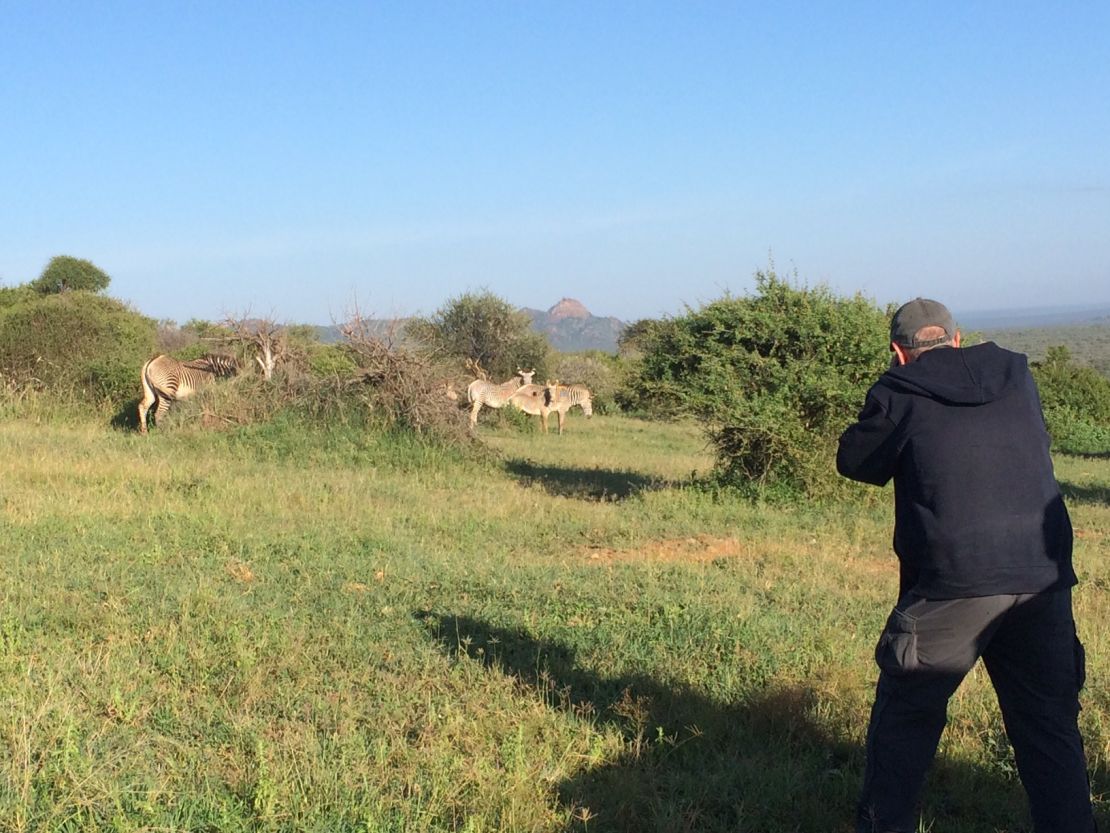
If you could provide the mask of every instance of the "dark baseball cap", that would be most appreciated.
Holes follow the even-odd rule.
[[[949,340],[955,336],[957,329],[950,311],[940,302],[922,298],[916,298],[900,307],[892,317],[890,334],[892,342],[908,348],[920,348],[934,346]],[[944,329],[946,336],[926,340],[916,339],[915,335],[924,327],[936,326]]]

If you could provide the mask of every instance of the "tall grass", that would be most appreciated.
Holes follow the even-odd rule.
[[[875,673],[870,653],[897,587],[884,497],[852,508],[761,508],[700,484],[712,462],[694,428],[611,417],[571,418],[564,436],[482,428],[490,454],[454,451],[406,437],[285,421],[207,433],[179,424],[145,438],[88,422],[26,419],[9,413],[0,427],[0,693],[0,830],[423,831],[846,831],[862,768],[862,739]],[[1030,829],[989,685],[976,671],[957,695],[924,810],[924,829],[979,833]],[[1077,525],[1078,623],[1090,653],[1082,719],[1098,795],[1108,784],[1107,648],[1101,627],[1109,600],[1110,460],[1089,456],[1058,461]]]

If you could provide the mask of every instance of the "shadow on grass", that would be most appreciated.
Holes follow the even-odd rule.
[[[560,467],[536,464],[529,461],[516,459],[508,461],[505,465],[507,472],[525,485],[539,484],[549,494],[592,501],[621,501],[641,492],[666,488],[675,485],[667,481],[630,471]]]
[[[1076,503],[1103,504],[1110,505],[1110,487],[1099,485],[1089,486],[1076,484],[1061,480],[1059,484],[1065,499]]]
[[[118,430],[130,430],[139,431],[138,408],[140,402],[140,398],[134,398],[123,405],[110,421],[111,427]]]
[[[616,730],[624,738],[620,758],[592,768],[586,764],[557,785],[558,799],[573,817],[568,831],[650,831],[842,833],[850,832],[863,765],[862,744],[845,738],[815,717],[822,711],[818,696],[805,686],[771,686],[742,702],[721,703],[690,687],[668,684],[639,673],[607,678],[579,664],[573,647],[467,617],[421,612],[415,615],[451,658],[478,661],[492,671],[513,677],[525,692],[604,731]],[[1029,830],[1024,794],[1019,784],[1000,767],[985,767],[938,757],[931,772],[923,815],[928,829],[959,831]],[[1096,779],[1096,791],[1108,781],[1103,771]]]

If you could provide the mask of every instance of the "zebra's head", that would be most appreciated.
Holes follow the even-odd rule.
[[[532,381],[535,374],[535,369],[525,371],[522,369],[518,368],[517,373],[520,377],[522,381],[522,386],[532,384]]]

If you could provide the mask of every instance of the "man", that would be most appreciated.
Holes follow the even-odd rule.
[[[980,656],[995,689],[1037,833],[1090,833],[1095,829],[1084,753],[1077,722],[1085,662],[1072,617],[1071,588],[1077,581],[1071,565],[1072,529],[1053,471],[1039,397],[1025,357],[989,342],[964,349],[950,312],[939,302],[918,298],[899,308],[891,323],[892,365],[869,390],[860,418],[840,438],[836,467],[843,476],[881,486],[894,479],[895,511],[894,548],[900,560],[900,596],[875,649],[880,672],[867,738],[867,761],[857,823],[859,833],[906,833],[917,830],[916,801],[946,722],[946,703]]]

